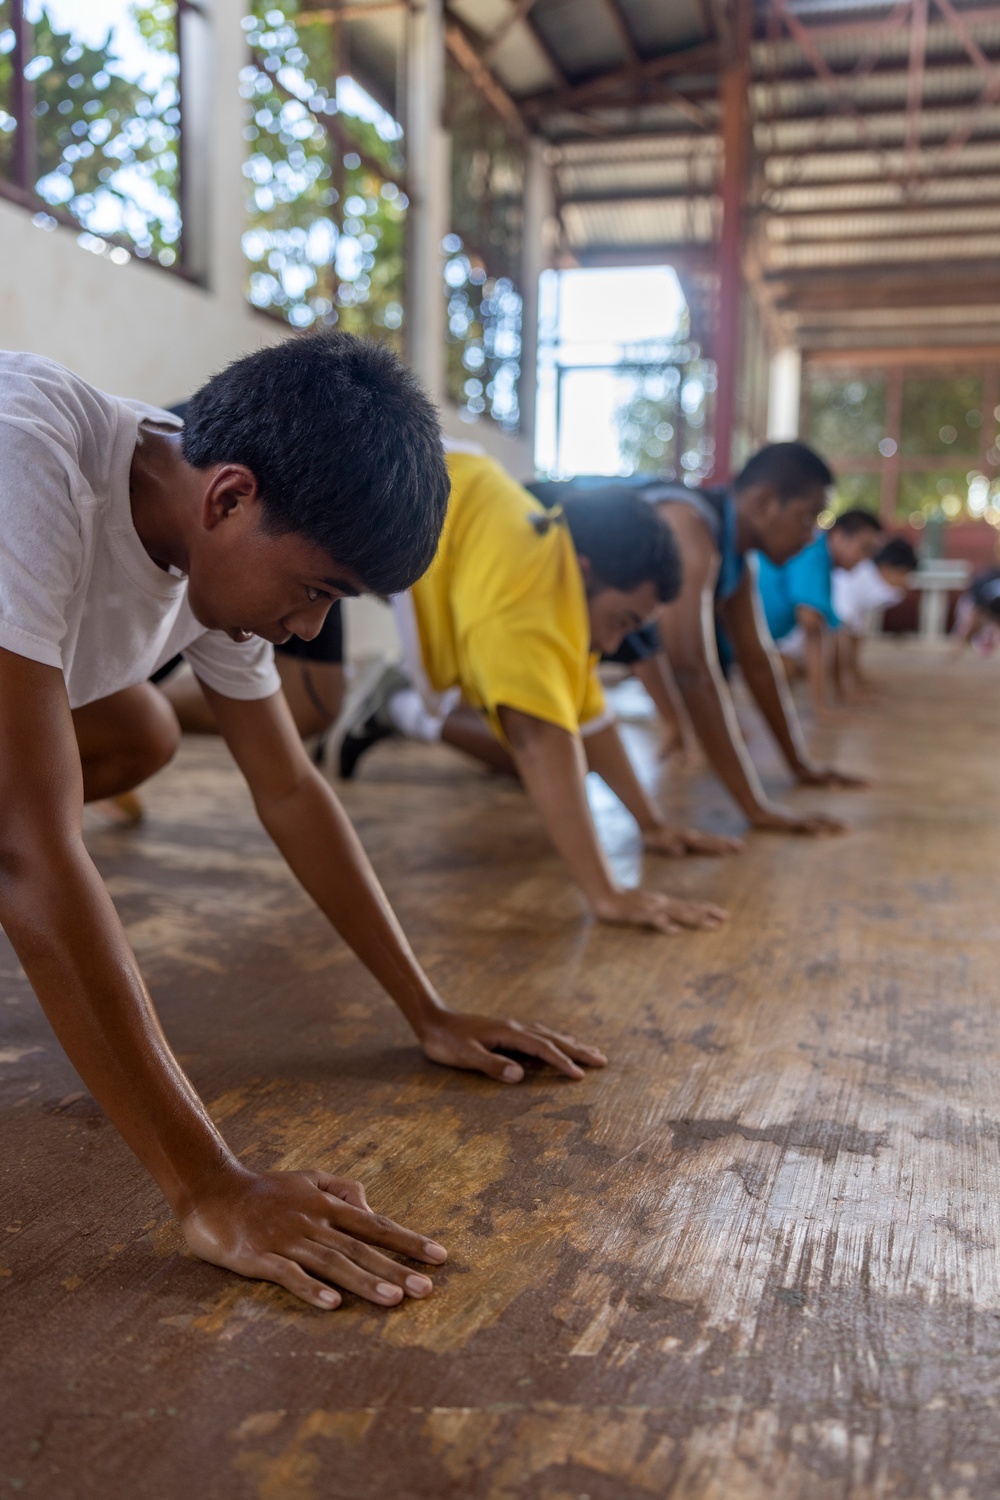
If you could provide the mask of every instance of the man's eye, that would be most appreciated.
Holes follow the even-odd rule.
[[[307,587],[306,591],[309,602],[316,602],[323,596],[320,590],[312,587]]]

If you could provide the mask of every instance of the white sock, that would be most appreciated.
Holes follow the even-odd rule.
[[[435,743],[441,739],[445,716],[432,713],[427,708],[420,694],[414,689],[402,689],[392,696],[386,706],[388,716],[394,728],[404,737],[429,743]]]

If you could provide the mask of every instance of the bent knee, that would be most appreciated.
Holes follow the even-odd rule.
[[[154,688],[148,686],[144,691],[140,711],[134,716],[131,749],[138,769],[143,771],[138,779],[144,780],[166,766],[172,759],[180,743],[181,729],[175,712],[165,697]]]

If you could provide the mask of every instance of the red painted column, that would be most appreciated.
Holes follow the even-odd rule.
[[[721,233],[717,253],[718,283],[717,320],[713,353],[717,368],[717,387],[715,407],[715,458],[712,481],[725,484],[731,478],[732,442],[736,411],[736,386],[739,368],[741,311],[743,292],[742,257],[744,238],[744,214],[750,147],[750,125],[748,95],[750,81],[749,26],[737,23],[720,80],[720,98],[723,152]],[[740,20],[746,15],[745,6],[739,6]]]

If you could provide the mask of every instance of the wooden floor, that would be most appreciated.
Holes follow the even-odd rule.
[[[888,684],[882,705],[825,739],[878,782],[868,793],[800,794],[802,805],[836,805],[855,822],[851,837],[822,843],[757,836],[740,861],[651,865],[651,882],[728,903],[734,918],[724,934],[667,938],[591,927],[519,791],[430,749],[379,747],[345,799],[421,956],[454,1003],[547,1019],[605,1047],[613,1065],[580,1085],[539,1074],[511,1089],[426,1065],[391,1006],[328,933],[255,826],[246,796],[217,744],[192,743],[149,791],[149,820],[140,831],[108,830],[90,816],[90,843],[142,960],[171,1040],[231,1141],[258,1165],[323,1166],[362,1177],[376,1206],[446,1242],[453,1255],[430,1302],[385,1312],[350,1299],[333,1315],[306,1310],[276,1288],[240,1281],[185,1254],[163,1204],[63,1060],[7,947],[0,950],[0,1492],[56,1500],[370,1500],[649,1500],[835,1500],[835,1496],[992,1500],[1000,1493],[1000,977],[1000,664],[883,646],[877,663]],[[673,777],[663,800],[725,830],[737,821],[706,777]],[[602,805],[604,834],[626,876],[639,868],[631,830]],[[653,778],[650,728],[628,731]],[[751,724],[756,755],[780,783],[762,731]]]

